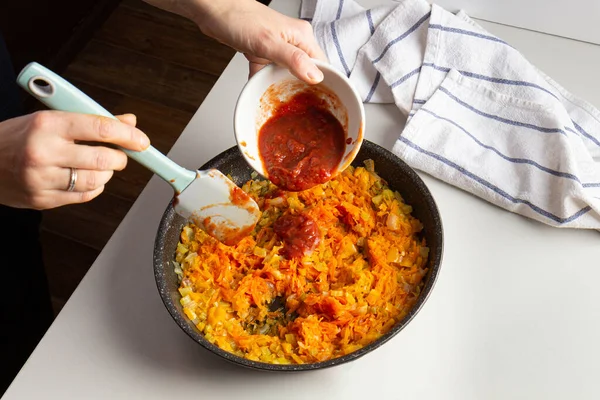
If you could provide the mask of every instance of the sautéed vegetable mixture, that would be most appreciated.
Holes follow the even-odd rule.
[[[423,225],[411,215],[412,208],[376,174],[372,160],[368,160],[363,167],[350,167],[326,183],[301,192],[283,192],[267,180],[252,179],[241,187],[256,200],[262,210],[262,217],[253,232],[234,246],[225,246],[192,224],[184,226],[176,252],[175,269],[180,279],[181,303],[186,315],[205,336],[207,340],[225,350],[247,359],[277,364],[314,363],[346,355],[378,339],[409,313],[420,293],[426,272],[428,249],[424,240],[418,237]]]

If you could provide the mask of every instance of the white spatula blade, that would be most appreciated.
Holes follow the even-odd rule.
[[[197,177],[184,191],[177,196],[174,205],[175,211],[183,217],[191,220],[202,229],[222,242],[229,245],[234,244],[252,232],[261,215],[259,208],[255,201],[238,187],[226,176],[216,169],[204,171],[197,171]]]

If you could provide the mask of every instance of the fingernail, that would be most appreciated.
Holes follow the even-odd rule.
[[[142,135],[139,140],[141,145],[142,149],[146,149],[150,144],[150,140],[149,139],[146,135]]]
[[[312,66],[307,73],[307,75],[308,79],[316,83],[318,83],[322,81],[324,77],[322,72],[315,66]]]

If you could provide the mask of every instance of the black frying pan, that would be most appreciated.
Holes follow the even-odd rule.
[[[363,166],[364,160],[371,159],[375,162],[375,171],[386,181],[392,189],[400,192],[406,203],[413,207],[413,215],[421,221],[424,226],[423,234],[429,248],[428,272],[421,295],[410,313],[393,327],[388,333],[372,343],[348,355],[323,362],[297,365],[279,365],[253,361],[231,354],[210,343],[185,315],[179,302],[181,297],[178,291],[179,283],[172,264],[182,228],[185,222],[183,218],[176,214],[171,203],[169,204],[161,220],[156,237],[153,261],[156,281],[163,303],[177,324],[195,341],[212,352],[236,364],[256,369],[274,371],[292,371],[311,370],[330,367],[354,360],[382,345],[402,330],[414,317],[422,307],[432,290],[440,270],[443,250],[443,233],[441,219],[435,202],[428,189],[418,175],[407,164],[387,150],[365,139],[360,150],[352,165]],[[231,147],[202,166],[201,170],[216,168],[225,174],[229,174],[239,186],[251,178],[252,169],[248,165],[237,147]]]

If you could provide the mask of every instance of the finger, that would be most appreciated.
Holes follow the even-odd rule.
[[[101,171],[81,170],[77,170],[77,178],[73,192],[89,192],[105,186],[108,181],[113,177],[114,171]],[[69,179],[70,177],[70,168],[69,170]]]
[[[300,26],[294,33],[291,40],[291,44],[295,45],[307,53],[311,58],[315,58],[323,61],[328,62],[326,55],[317,42],[313,32],[312,27],[310,23],[306,21],[299,21]]]
[[[76,169],[77,172],[75,185],[73,191],[76,192],[83,192],[92,191],[106,184],[110,180],[114,173],[112,170],[104,171],[99,171],[80,169]],[[49,189],[54,190],[66,190],[68,189],[71,177],[71,168],[56,168],[49,179]]]
[[[250,62],[249,65],[249,79],[268,64],[262,64]]]
[[[137,116],[134,114],[128,113],[126,114],[120,115],[116,115],[117,120],[118,119],[122,122],[128,125],[135,127],[137,123]]]
[[[50,209],[70,204],[77,204],[87,202],[93,199],[103,192],[105,186],[101,186],[91,191],[83,192],[69,192],[64,190],[47,190],[36,196],[36,198],[31,200],[31,208],[42,210]]]
[[[61,153],[58,162],[58,166],[66,168],[73,168],[90,170],[105,171],[109,170],[118,171],[123,170],[127,164],[127,157],[123,151],[102,146],[92,146],[80,144],[69,143]]]
[[[141,130],[115,119],[101,116],[72,113],[55,113],[51,115],[55,120],[56,126],[54,128],[56,132],[62,132],[64,138],[71,140],[111,143],[131,150],[138,151],[146,149],[150,143],[149,139]]]
[[[289,69],[292,74],[298,78],[310,84],[317,84],[323,80],[323,74],[317,67],[306,52],[298,47],[286,42],[279,42],[269,47],[268,54],[266,54],[267,58],[271,59],[276,63]]]
[[[257,57],[246,53],[244,54],[247,59],[248,59],[249,63],[249,78],[251,77],[267,65],[271,63],[273,63],[269,60],[264,58]]]
[[[88,202],[95,198],[102,193],[105,187],[101,186],[93,190],[84,192],[70,192],[63,190],[53,190],[47,191],[47,196],[45,197],[49,199],[49,204],[46,208],[51,208],[58,207],[63,205],[72,204],[76,204]]]

